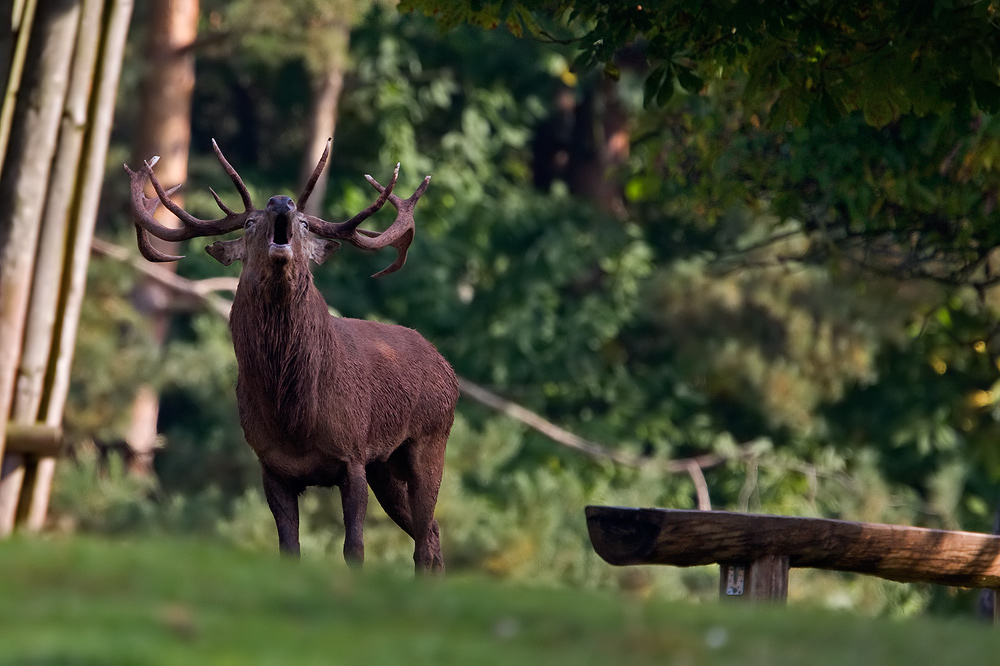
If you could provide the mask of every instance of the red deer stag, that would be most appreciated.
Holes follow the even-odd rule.
[[[265,496],[276,523],[280,551],[297,556],[299,552],[298,495],[308,486],[340,486],[346,534],[344,552],[347,563],[360,565],[364,560],[363,528],[369,485],[387,514],[415,540],[414,560],[417,571],[444,571],[434,511],[443,471],[445,449],[459,392],[454,371],[430,343],[413,330],[398,326],[331,316],[309,270],[309,258],[320,264],[345,242],[370,251],[393,245],[399,256],[374,278],[401,268],[414,233],[413,209],[430,182],[429,175],[408,200],[392,193],[399,167],[386,187],[366,176],[380,194],[373,204],[346,222],[332,223],[300,212],[328,159],[329,143],[299,199],[299,207],[287,196],[272,196],[263,210],[255,209],[244,183],[213,141],[216,155],[241,196],[245,211],[236,214],[211,191],[225,217],[210,221],[197,219],[172,201],[155,176],[149,162],[135,173],[126,166],[131,183],[131,199],[140,251],[151,262],[179,260],[152,247],[146,233],[170,242],[246,229],[244,235],[236,240],[218,241],[205,249],[224,266],[242,260],[242,271],[231,311],[230,325],[238,367],[237,398],[244,435],[261,463]],[[388,200],[398,211],[394,223],[381,234],[357,228]],[[182,221],[181,228],[166,228],[152,217],[161,203]],[[147,197],[143,190],[148,177],[157,196]]]

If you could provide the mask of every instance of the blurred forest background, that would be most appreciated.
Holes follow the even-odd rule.
[[[192,241],[171,288],[141,272],[127,208],[128,182],[120,167],[160,153],[163,184],[184,181],[185,207],[200,217],[217,217],[209,186],[230,202],[234,195],[210,148],[214,137],[259,202],[279,192],[296,196],[327,135],[335,138],[325,195],[315,198],[325,219],[349,218],[373,197],[361,174],[386,178],[398,160],[401,192],[434,175],[417,213],[417,235],[404,270],[374,281],[386,258],[346,249],[315,272],[316,282],[337,314],[409,325],[431,340],[467,382],[451,440],[438,515],[448,569],[551,585],[618,586],[679,599],[717,596],[715,570],[616,571],[596,558],[587,539],[582,509],[588,503],[766,512],[990,531],[1000,487],[1000,303],[996,289],[1000,87],[980,81],[962,90],[937,63],[998,77],[993,55],[956,60],[949,49],[990,42],[968,32],[996,21],[989,3],[910,3],[916,20],[893,3],[865,12],[848,3],[812,34],[807,16],[774,40],[707,39],[694,19],[678,28],[705,50],[661,52],[667,42],[637,18],[601,15],[600,3],[580,2],[576,12],[530,12],[520,3],[403,3],[407,13],[379,0],[160,0],[135,4],[123,72],[66,418],[74,453],[57,468],[48,528],[113,534],[194,533],[255,549],[276,550],[273,521],[263,499],[257,462],[241,435],[235,401],[235,365],[222,302],[239,267],[222,268]],[[815,572],[793,580],[792,597],[868,613],[971,612],[972,600],[952,591]],[[312,489],[303,496],[303,552],[342,567],[339,494]],[[408,568],[413,545],[372,503],[366,529],[369,560]],[[574,434],[559,441],[477,400],[475,384]],[[859,33],[889,27],[899,31],[889,59],[886,43]],[[748,25],[773,8],[736,2]],[[180,46],[151,47],[173,30],[189,33]],[[162,120],[178,102],[188,128]],[[840,43],[850,62],[826,63],[835,48]],[[171,82],[163,79],[178,62],[190,72]],[[926,29],[920,52],[905,45]],[[170,63],[155,48],[175,48]]]

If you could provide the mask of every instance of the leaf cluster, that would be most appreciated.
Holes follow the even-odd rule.
[[[776,3],[738,0],[723,3],[688,0],[679,2],[623,3],[598,0],[541,2],[404,0],[400,8],[437,16],[445,29],[463,22],[490,28],[506,26],[518,35],[523,28],[542,38],[549,35],[544,26],[559,21],[578,49],[577,65],[583,70],[600,64],[615,72],[629,59],[628,50],[639,48],[646,73],[646,99],[662,105],[669,101],[676,88],[698,93],[707,79],[725,80],[740,72],[747,74],[746,101],[771,103],[771,122],[833,121],[859,110],[867,123],[879,128],[904,114],[953,113],[966,118],[974,107],[989,113],[1000,111],[1000,35],[994,3],[947,0],[819,3],[809,0]]]

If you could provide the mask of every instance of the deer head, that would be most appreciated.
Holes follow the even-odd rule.
[[[308,258],[321,263],[338,249],[341,241],[366,250],[375,250],[390,246],[397,250],[397,258],[391,265],[374,275],[378,277],[398,270],[405,262],[407,250],[414,236],[413,209],[429,184],[430,176],[426,177],[411,197],[402,199],[392,192],[398,176],[399,164],[387,186],[383,187],[369,175],[364,176],[380,194],[376,201],[346,222],[332,223],[301,212],[293,199],[286,196],[272,196],[263,210],[255,208],[243,181],[213,140],[212,144],[217,157],[241,196],[245,211],[237,213],[226,206],[214,191],[210,191],[225,217],[214,220],[203,220],[195,217],[173,202],[170,196],[180,185],[164,190],[153,172],[154,158],[136,172],[124,165],[131,182],[131,200],[139,248],[144,257],[153,262],[175,261],[183,257],[162,253],[149,243],[147,232],[165,241],[179,241],[197,237],[221,235],[243,228],[246,234],[234,240],[217,241],[205,249],[225,266],[238,260],[244,263],[244,271],[271,273],[276,271],[297,272],[308,269]],[[383,206],[387,200],[397,209],[397,217],[391,226],[382,233],[360,229],[359,225]],[[304,206],[327,161],[331,145],[330,140],[299,198],[299,206]],[[183,223],[179,228],[165,227],[155,220],[153,214],[160,203]],[[157,197],[146,197],[144,187],[147,177],[151,182]]]

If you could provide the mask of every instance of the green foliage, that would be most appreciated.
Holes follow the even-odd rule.
[[[725,3],[681,2],[623,3],[597,0],[549,2],[402,0],[400,9],[434,15],[445,30],[464,22],[487,28],[505,27],[517,36],[523,31],[551,39],[553,30],[578,48],[577,66],[583,70],[599,64],[616,73],[624,50],[639,47],[651,69],[646,79],[646,100],[666,104],[677,86],[691,93],[700,93],[706,80],[725,80],[740,72],[749,76],[744,99],[754,105],[764,102],[770,105],[770,121],[774,126],[817,120],[832,122],[858,110],[868,124],[881,128],[902,115],[953,112],[966,117],[974,107],[991,114],[1000,111],[1000,36],[994,3],[959,0],[818,3],[808,0],[777,3],[741,0]]]
[[[91,262],[86,305],[82,310],[75,357],[85,360],[75,364],[72,376],[71,391],[66,409],[66,420],[71,434],[109,441],[122,438],[128,424],[127,412],[120,407],[131,400],[140,385],[154,381],[158,362],[148,323],[123,296],[131,289],[133,277],[114,262],[97,259]]]
[[[387,0],[247,0],[221,2],[217,0],[204,3],[211,29],[231,37],[239,35],[238,46],[235,39],[229,45],[238,58],[281,60],[301,59],[310,73],[317,76],[325,74],[326,68],[333,66],[344,68],[349,59],[348,40],[350,31],[373,7],[391,5]]]
[[[155,479],[128,475],[123,457],[114,453],[102,457],[95,446],[78,447],[73,461],[59,466],[51,501],[50,511],[63,529],[77,529],[89,532],[109,535],[148,530],[158,514],[151,496],[156,487]]]
[[[164,353],[160,415],[164,436],[170,445],[157,454],[156,469],[168,491],[196,495],[208,488],[218,489],[226,498],[239,495],[249,486],[259,484],[260,472],[256,458],[244,442],[238,416],[235,394],[236,372],[235,359],[227,323],[215,314],[201,313],[187,320],[180,318],[175,327],[190,326],[186,331],[177,331]]]

